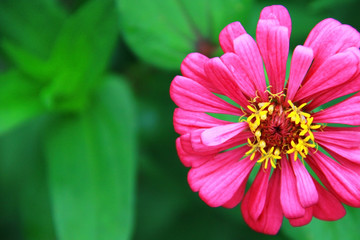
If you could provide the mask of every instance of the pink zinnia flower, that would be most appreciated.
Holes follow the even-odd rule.
[[[360,125],[360,94],[355,92],[360,91],[360,35],[356,30],[333,19],[325,19],[314,27],[303,46],[297,46],[293,52],[289,77],[286,81],[286,67],[291,29],[291,20],[287,10],[282,6],[268,6],[261,11],[256,33],[256,41],[247,33],[239,22],[231,23],[221,31],[219,39],[224,55],[210,59],[199,53],[191,53],[184,60],[181,66],[182,76],[176,76],[171,85],[170,93],[173,100],[179,107],[174,111],[174,125],[176,132],[181,135],[176,142],[178,154],[183,164],[191,169],[188,175],[188,181],[192,190],[199,193],[200,198],[210,206],[233,208],[241,202],[241,209],[245,222],[256,231],[274,235],[279,231],[284,215],[294,227],[308,224],[313,217],[324,220],[337,220],[346,214],[342,203],[355,207],[360,207],[360,128],[353,125]],[[357,93],[345,100],[324,110],[316,110],[322,104],[351,93]],[[258,172],[246,194],[245,189],[252,170]],[[238,121],[231,122],[220,119],[222,114],[237,116]],[[268,78],[267,84],[263,67],[264,62]],[[344,125],[340,127],[330,126],[335,123]]]

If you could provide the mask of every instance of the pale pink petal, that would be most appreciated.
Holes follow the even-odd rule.
[[[322,111],[317,112],[313,115],[314,119],[314,123],[334,123],[354,125],[360,125],[360,94],[356,94],[356,95]]]
[[[330,190],[343,202],[351,206],[356,207],[360,207],[360,183],[358,180],[360,176],[355,172],[343,166],[319,151],[312,155],[308,155],[307,160],[317,175],[326,187]]]
[[[286,98],[286,103],[287,101],[288,100],[292,100],[301,84],[313,60],[313,52],[311,48],[304,47],[299,45],[294,50],[291,62],[290,73],[288,82],[288,86]]]
[[[237,122],[239,123],[235,123],[224,125],[222,125],[214,127],[207,129],[202,132],[201,137],[202,143],[208,146],[216,146],[221,144],[227,141],[245,130],[249,130],[249,126],[247,122]]]
[[[260,216],[255,220],[250,216],[249,211],[249,207],[251,204],[249,196],[250,196],[249,191],[245,196],[241,205],[241,210],[243,214],[244,220],[251,228],[258,232],[273,235],[277,234],[281,226],[283,218],[282,209],[281,211],[279,195],[280,196],[280,169],[275,169],[270,180],[268,190],[267,188],[265,206]]]
[[[266,201],[266,194],[268,187],[269,177],[271,172],[269,169],[265,170],[261,167],[260,167],[255,179],[250,188],[249,193],[248,191],[249,199],[249,214],[254,220],[258,219],[264,208]]]
[[[351,79],[358,71],[358,67],[360,60],[360,54],[358,49],[350,48],[343,52],[334,55],[330,57],[326,60],[306,83],[300,88],[295,97],[293,101],[299,101],[308,97],[316,94],[320,92],[340,85]]]
[[[173,119],[174,128],[177,133],[182,134],[195,130],[199,128],[207,128],[214,127],[220,125],[228,124],[231,122],[224,121],[213,117],[205,113],[188,111],[180,108],[176,108],[174,112]]]
[[[228,25],[220,32],[219,39],[220,45],[223,51],[226,52],[232,52],[234,51],[233,40],[237,38],[239,36],[247,32],[245,30],[243,27],[240,22],[233,22]]]
[[[236,102],[245,109],[249,102],[243,94],[243,92],[256,92],[247,86],[249,85],[245,85],[246,89],[242,89],[243,84],[237,80],[233,74],[225,65],[220,58],[214,58],[209,60],[205,66],[205,71],[208,77],[218,89],[220,89],[225,95],[229,97]]]
[[[346,212],[345,208],[343,206],[339,200],[332,194],[325,189],[315,180],[314,181],[317,190],[319,194],[319,200],[317,204],[313,206],[313,214],[316,218],[327,221],[332,221],[337,220],[345,216]]]
[[[301,205],[305,208],[312,206],[318,202],[318,194],[315,186],[311,176],[301,161],[294,161],[293,157],[293,153],[290,157],[292,165],[292,166],[296,179],[296,183],[298,195]]]
[[[187,56],[183,61],[180,68],[183,76],[191,79],[199,83],[210,91],[213,92],[217,93],[221,93],[212,83],[212,82],[208,80],[204,70],[205,63],[210,59],[204,55],[200,53],[191,53],[187,55]]]
[[[215,154],[207,155],[196,155],[185,151],[182,146],[181,139],[179,136],[176,140],[176,147],[178,155],[181,161],[185,167],[197,167],[210,160],[215,156]]]
[[[193,168],[189,171],[188,180],[193,191],[199,191],[199,197],[211,207],[217,207],[225,204],[233,198],[239,188],[248,177],[256,161],[251,161],[248,157],[240,160],[244,153],[243,149],[241,148],[220,154],[212,161],[210,161],[197,168]],[[244,148],[245,150],[250,148]]]
[[[186,110],[192,111],[207,112],[228,114],[237,115],[241,115],[243,114],[240,109],[230,104],[218,97],[213,94],[207,89],[198,83],[188,78],[180,76],[176,76],[171,84],[170,91],[170,95],[175,104],[182,108]]]
[[[305,213],[303,217],[291,219],[289,219],[289,223],[293,226],[296,227],[303,226],[311,222],[313,214],[313,207],[309,207],[305,209]]]
[[[325,128],[324,131],[320,131],[316,132],[313,133],[316,140],[316,141],[320,141],[323,143],[327,143],[334,144],[340,146],[344,148],[360,148],[360,132],[358,131],[352,131],[352,129],[350,128],[346,128],[349,130],[345,131],[347,130],[332,131]]]
[[[287,218],[298,218],[304,216],[305,212],[304,208],[301,204],[298,195],[295,176],[288,161],[286,157],[283,156],[281,160],[281,187],[280,200],[284,216]]]
[[[289,49],[289,45],[288,28],[281,26],[274,26],[274,20],[263,20],[259,19],[256,35],[259,48],[264,61],[272,92],[277,93],[282,91],[284,87],[285,78],[286,74],[286,66]]]
[[[306,109],[310,111],[330,101],[343,96],[360,91],[360,74],[357,74],[357,76],[355,76],[351,79],[343,84],[324,91],[320,92],[314,96],[314,98],[306,107]]]
[[[360,34],[355,29],[350,26],[341,24],[337,21],[333,19],[325,19],[316,26],[311,32],[309,36],[304,45],[304,46],[312,48],[314,52],[314,61],[308,74],[308,77],[310,77],[317,71],[320,66],[324,64],[327,59],[328,58],[335,54],[343,51],[348,48],[352,47],[359,48],[360,46]]]
[[[202,133],[208,129],[200,129],[198,130],[192,131],[190,134],[191,145],[193,150],[192,152],[195,154],[201,154],[206,155],[226,150],[233,147],[246,143],[248,138],[253,137],[253,134],[249,131],[241,132],[236,135],[231,136],[231,138],[228,138],[225,142],[221,142],[219,141],[217,145],[213,142],[214,145],[210,146],[203,143],[202,138]],[[186,148],[185,151],[189,151]]]
[[[288,30],[288,37],[290,38],[292,26],[291,19],[288,11],[284,6],[280,5],[271,5],[273,6],[268,6],[263,9],[260,15],[260,19],[264,19],[262,20],[269,19],[277,19],[279,22],[280,26],[283,26],[287,28]]]
[[[237,58],[234,57],[236,61],[228,61],[236,72],[244,72],[251,83],[255,86],[255,91],[256,89],[258,94],[264,101],[268,99],[267,98],[267,94],[265,91],[267,90],[262,60],[259,49],[256,43],[252,37],[247,34],[243,34],[234,40],[235,50],[236,55],[237,53]]]

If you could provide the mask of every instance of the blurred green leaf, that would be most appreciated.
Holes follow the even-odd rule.
[[[38,96],[40,90],[40,86],[31,82],[30,80],[17,71],[13,70],[7,72],[0,75],[0,135],[14,127],[44,112],[44,108]]]
[[[0,138],[0,180],[1,202],[1,216],[8,222],[14,215],[17,217],[16,222],[19,226],[16,235],[22,235],[24,239],[33,240],[46,240],[55,239],[55,232],[54,232],[46,174],[46,167],[44,158],[42,152],[42,146],[41,142],[43,133],[44,124],[46,124],[46,118],[37,118],[12,131],[7,133]],[[11,236],[7,237],[1,236],[5,239],[19,239],[12,235],[16,234],[10,232]],[[6,216],[10,208],[13,216]]]
[[[65,11],[58,5],[58,1],[52,0],[35,0],[31,1],[25,0],[0,0],[0,39],[9,42],[16,46],[28,55],[32,55],[43,60],[48,58],[59,29],[66,16]],[[6,47],[2,46],[8,56],[16,62],[20,62],[21,58]]]
[[[84,107],[88,98],[88,95],[99,82],[100,78],[109,62],[118,32],[116,11],[114,2],[111,0],[95,0],[89,2],[83,6],[66,21],[63,26],[55,43],[50,61],[51,67],[54,72],[52,78],[50,85],[44,90],[43,95],[45,101],[51,109],[78,109]]]
[[[283,222],[282,231],[283,232],[294,240],[313,240],[324,239],[328,240],[349,239],[358,239],[360,234],[360,230],[358,226],[358,220],[360,217],[360,210],[354,208],[346,207],[347,213],[343,219],[332,222],[330,221],[324,221],[316,219],[313,219],[311,223],[305,226],[297,228],[292,227],[287,220]]]
[[[60,240],[90,240],[129,239],[132,231],[135,177],[135,121],[133,101],[130,90],[123,80],[116,77],[109,77],[103,86],[99,89],[92,103],[92,108],[78,115],[65,117],[55,123],[46,141],[46,151],[49,167],[49,177],[57,234]]]
[[[197,1],[189,0],[168,0],[170,1],[156,0],[151,1],[145,0],[117,0],[120,13],[121,20],[120,24],[123,30],[125,39],[134,52],[145,61],[163,68],[178,69],[181,62],[188,53],[198,51],[209,54],[215,51],[218,46],[218,37],[221,30],[228,24],[235,21],[239,21],[246,22],[246,17],[252,4],[252,0],[201,0]]]

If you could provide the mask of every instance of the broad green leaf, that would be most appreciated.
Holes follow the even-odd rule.
[[[35,0],[31,1],[25,0],[0,0],[0,36],[1,42],[4,40],[17,47],[19,51],[26,52],[27,55],[33,55],[33,58],[38,58],[45,61],[48,58],[59,29],[66,16],[65,11],[58,5],[58,1],[52,0]],[[24,66],[27,59],[22,59],[10,49],[3,45],[2,47],[8,56],[17,63],[22,62],[20,67]]]
[[[5,73],[0,74],[0,135],[9,130],[30,119],[43,113],[45,110],[38,96],[40,91],[40,86],[31,82],[31,81],[20,73],[14,70],[12,70]]]
[[[66,20],[55,43],[50,60],[51,67],[53,74],[50,85],[44,90],[43,95],[50,108],[57,109],[74,110],[84,107],[88,98],[88,95],[98,83],[99,79],[108,65],[118,32],[116,11],[113,0],[96,0],[88,2]]]
[[[284,221],[282,228],[282,232],[294,240],[315,240],[324,239],[328,240],[349,239],[358,239],[360,234],[360,230],[358,226],[358,219],[360,219],[360,210],[355,208],[347,207],[346,206],[347,214],[341,219],[333,222],[329,221],[325,221],[319,220],[314,218],[311,223],[303,227],[295,228],[290,225],[288,221]]]
[[[92,102],[92,107],[81,113],[61,118],[52,127],[46,141],[46,152],[49,168],[48,174],[57,234],[60,240],[88,240],[129,239],[132,231],[135,177],[135,121],[133,101],[130,90],[123,80],[116,77],[109,77],[97,93]]]
[[[123,30],[125,39],[134,52],[145,61],[163,68],[178,69],[181,62],[188,53],[196,51],[200,51],[200,47],[205,47],[207,52],[214,52],[218,46],[218,37],[221,30],[229,23],[240,20],[244,22],[251,6],[252,0],[200,0],[196,1],[190,0],[168,0],[170,1],[156,0],[151,1],[145,0],[117,0],[121,19],[120,24]]]
[[[44,240],[55,239],[55,233],[53,227],[46,173],[45,160],[42,153],[42,139],[44,124],[46,124],[46,118],[37,118],[23,125],[15,130],[9,132],[0,137],[0,198],[1,205],[0,210],[2,219],[6,219],[6,221],[16,223],[18,229],[13,228],[8,231],[9,236],[4,239],[20,239],[13,236],[15,235],[22,235],[24,239],[33,240]]]

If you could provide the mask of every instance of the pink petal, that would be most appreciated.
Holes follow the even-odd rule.
[[[351,93],[354,93],[360,90],[360,74],[357,74],[359,75],[353,77],[353,78],[341,85],[321,92],[319,94],[315,95],[313,100],[306,106],[306,109],[310,111],[320,106],[321,105],[326,103],[337,98],[344,96]]]
[[[213,142],[214,145],[210,146],[203,143],[202,139],[202,135],[205,130],[206,132],[206,129],[201,129],[193,131],[192,131],[190,135],[191,146],[193,150],[194,151],[188,151],[188,149],[184,150],[191,153],[206,155],[223,151],[236,146],[246,143],[248,138],[253,137],[253,134],[249,131],[242,132],[236,135],[233,135],[224,142]],[[184,135],[180,136],[183,137]],[[218,145],[215,144],[218,143]]]
[[[294,161],[293,156],[292,154],[291,156],[291,161],[294,173],[296,178],[296,182],[297,190],[299,198],[301,205],[305,208],[312,206],[318,202],[318,194],[314,183],[311,176],[301,161]]]
[[[243,34],[234,40],[235,49],[234,49],[237,56],[234,61],[229,62],[233,67],[233,68],[239,72],[243,72],[247,75],[248,81],[252,83],[255,87],[255,90],[257,90],[259,95],[264,101],[267,100],[267,94],[264,92],[267,90],[262,60],[259,49],[256,43],[252,37],[247,34]]]
[[[291,19],[288,11],[284,6],[280,5],[271,5],[273,6],[268,6],[263,9],[260,15],[260,19],[277,19],[279,22],[280,26],[283,26],[287,28],[288,30],[288,38],[290,38],[292,26]]]
[[[170,91],[170,95],[173,101],[180,107],[186,110],[192,111],[207,112],[228,114],[237,115],[242,115],[242,112],[236,107],[230,104],[218,97],[213,94],[207,89],[198,83],[188,78],[180,76],[176,76],[171,84]]]
[[[248,149],[250,148],[240,148],[217,155],[213,161],[208,162],[197,168],[193,168],[189,171],[188,180],[193,191],[199,191],[199,197],[211,207],[217,207],[225,204],[233,198],[239,188],[248,177],[256,161],[251,161],[248,157],[240,160],[244,154],[244,150]]]
[[[351,48],[346,51],[336,54],[328,58],[318,69],[313,75],[299,90],[295,96],[294,101],[298,101],[307,97],[311,96],[320,92],[340,85],[351,79],[358,70],[358,66],[360,61],[360,56],[359,49]]]
[[[247,122],[237,122],[239,123],[235,123],[224,125],[222,125],[207,129],[202,132],[201,137],[202,143],[208,146],[215,146],[220,145],[225,142],[237,135],[245,130],[249,128],[249,126]]]
[[[199,128],[207,128],[214,127],[220,125],[229,124],[230,122],[225,121],[212,117],[209,115],[205,113],[188,111],[180,108],[176,108],[174,112],[173,121],[175,131],[180,134],[184,134],[191,131],[195,130]]]
[[[326,60],[333,55],[341,52],[348,48],[352,47],[359,48],[360,46],[360,35],[355,29],[350,26],[341,24],[337,21],[333,19],[325,19],[316,26],[311,32],[309,36],[304,45],[304,46],[312,48],[314,52],[314,61],[310,70],[309,71],[308,76],[311,77]]]
[[[220,58],[213,58],[208,61],[205,67],[205,71],[208,77],[218,89],[220,89],[225,95],[229,97],[236,102],[245,109],[249,103],[245,96],[244,97],[243,92],[250,92],[255,93],[255,91],[251,89],[248,85],[243,84],[235,78],[231,71],[227,68]],[[246,89],[242,89],[243,86]]]
[[[213,158],[215,154],[207,155],[197,155],[184,151],[183,147],[182,146],[181,139],[180,137],[176,139],[176,147],[179,157],[181,161],[185,167],[197,167],[212,159],[214,159]]]
[[[356,95],[337,104],[322,111],[317,112],[313,115],[314,119],[314,123],[334,123],[354,125],[360,125],[360,94],[356,94]]]
[[[355,148],[348,148],[327,142],[322,142],[324,141],[317,140],[317,141],[321,147],[322,147],[327,151],[332,154],[333,152],[350,161],[357,164],[360,164],[360,146],[359,146]]]
[[[257,42],[262,56],[264,61],[269,80],[269,82],[272,87],[271,92],[276,93],[283,91],[285,79],[286,73],[286,66],[289,49],[289,45],[288,28],[281,26],[274,26],[274,20],[263,20],[259,19],[256,35],[257,37]]]
[[[355,207],[360,207],[360,186],[359,175],[350,169],[343,166],[319,151],[312,156],[309,154],[307,159],[309,163],[318,176],[327,188],[331,190],[340,200],[349,205]]]
[[[296,183],[296,179],[289,163],[285,156],[281,160],[281,187],[280,200],[284,216],[287,218],[298,218],[304,216],[305,210],[301,205],[298,195]]]
[[[313,133],[316,140],[316,141],[320,141],[323,143],[329,143],[334,144],[340,146],[344,148],[360,148],[360,132],[358,131],[354,131],[350,128],[349,127],[347,132],[346,130],[340,131],[342,130],[336,131],[332,131],[325,128],[324,131],[320,131],[316,132]]]
[[[219,38],[220,45],[222,49],[225,53],[228,52],[232,52],[234,51],[233,40],[237,38],[239,36],[247,32],[245,30],[243,27],[240,22],[233,22],[225,27],[220,33]]]
[[[303,217],[291,219],[289,219],[289,223],[293,226],[296,227],[303,226],[311,222],[313,213],[313,208],[311,207],[305,209],[305,213]]]
[[[301,84],[313,60],[313,52],[311,48],[309,48],[305,47],[300,45],[295,48],[292,58],[291,63],[290,73],[288,83],[288,88],[286,98],[286,103],[287,101],[288,100],[292,100]]]
[[[247,177],[240,186],[238,190],[235,193],[231,199],[222,205],[222,207],[229,208],[233,208],[239,204],[242,199],[244,195],[245,190],[247,181],[248,181],[249,175]]]
[[[200,53],[189,53],[183,61],[180,68],[183,76],[191,79],[197,82],[209,90],[209,91],[217,93],[221,93],[212,83],[212,82],[208,80],[204,70],[205,63],[210,59],[204,55]]]
[[[345,216],[346,212],[345,208],[343,206],[339,200],[332,194],[325,189],[315,180],[314,181],[317,190],[319,194],[319,200],[317,204],[313,206],[313,214],[316,218],[327,221],[332,221],[337,220]]]
[[[251,203],[249,195],[250,197],[249,191],[245,196],[241,205],[241,209],[245,222],[253,229],[258,232],[273,235],[277,234],[281,226],[283,218],[282,212],[280,206],[280,198],[279,200],[280,192],[280,169],[275,169],[270,180],[269,186],[266,193],[266,199],[265,206],[260,216],[255,221],[249,214],[249,207]]]
[[[269,170],[265,170],[261,167],[260,167],[255,179],[250,188],[249,193],[248,191],[249,203],[249,209],[248,209],[250,217],[252,217],[253,220],[257,220],[263,211],[266,201],[266,193],[268,188],[269,178],[271,171]]]

